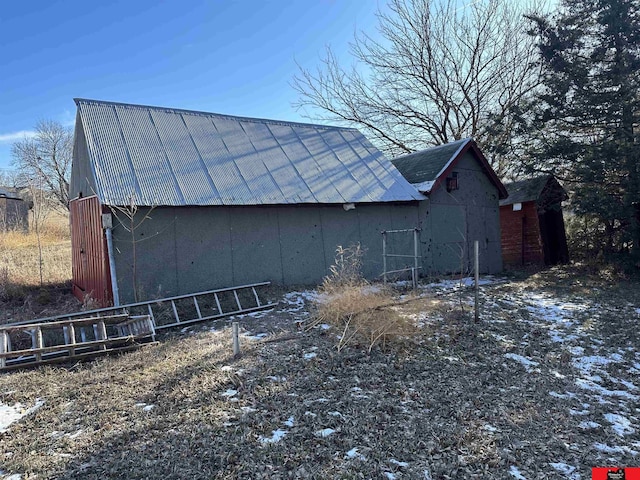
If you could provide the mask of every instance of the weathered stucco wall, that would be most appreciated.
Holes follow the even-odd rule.
[[[470,272],[473,266],[473,247],[475,239],[479,241],[479,259],[481,273],[496,273],[502,271],[502,264],[498,189],[489,179],[471,153],[466,153],[453,170],[458,173],[458,189],[447,193],[445,180],[431,194],[429,199],[421,209],[422,228],[421,241],[423,260],[423,275],[435,273],[457,273],[461,271]]]
[[[150,212],[141,206],[134,224],[140,224],[133,237],[114,217],[114,254],[121,302],[133,301],[133,243],[135,239],[137,281],[140,298],[150,298],[188,293],[243,284],[265,281],[288,285],[299,284],[317,284],[328,274],[338,245],[346,246],[359,242],[365,249],[363,270],[366,277],[373,278],[382,273],[382,230],[412,228],[419,224],[418,202],[402,204],[358,204],[354,210],[345,211],[341,205],[260,206],[228,207],[157,207]],[[125,220],[124,216],[116,211],[116,217]],[[142,216],[148,213],[149,218],[141,222]]]

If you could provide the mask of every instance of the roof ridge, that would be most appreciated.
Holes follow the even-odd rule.
[[[399,156],[393,158],[392,161],[399,159],[426,152],[437,150],[446,147],[451,147],[452,145],[460,143],[460,144],[465,145],[469,141],[473,141],[473,137],[465,137],[467,138],[456,140],[451,142],[433,146],[423,149],[412,152],[406,153]]]
[[[359,132],[358,128],[348,127],[344,127],[283,120],[241,116],[196,110],[140,104],[81,98],[73,98],[74,101],[78,107],[82,104],[92,104],[118,106],[129,107],[144,109],[151,109],[161,111],[176,113],[182,113],[211,116],[240,121],[247,121],[257,123],[265,123],[292,126],[320,128],[322,129],[344,131],[354,131]]]

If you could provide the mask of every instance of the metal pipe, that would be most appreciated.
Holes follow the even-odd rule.
[[[479,322],[479,301],[478,297],[479,281],[479,241],[475,239],[474,244],[474,269],[475,273],[474,277],[475,283],[475,310],[474,314],[475,322]]]
[[[113,249],[112,228],[106,228],[107,250],[109,262],[110,273],[114,307],[120,306],[119,292],[116,275],[115,264],[115,260],[113,254]]]
[[[383,243],[382,247],[383,267],[383,284],[386,285],[387,281],[387,264],[386,243],[386,233],[384,230],[382,233],[382,239]]]

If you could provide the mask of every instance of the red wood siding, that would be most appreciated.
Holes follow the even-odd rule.
[[[102,227],[101,208],[100,202],[96,196],[71,200],[70,207],[72,242],[72,292],[80,301],[84,301],[87,296],[91,297],[103,307],[112,305],[112,297],[109,267],[107,253],[106,238]]]
[[[513,205],[507,205],[500,207],[501,238],[503,263],[507,266],[515,266],[527,264],[539,264],[544,265],[544,253],[542,244],[538,214],[535,202],[531,201],[522,204],[522,209],[518,211],[513,211]]]

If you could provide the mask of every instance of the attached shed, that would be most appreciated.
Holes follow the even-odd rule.
[[[28,217],[29,207],[27,203],[12,189],[4,187],[0,187],[0,231],[15,230],[28,231]]]
[[[338,245],[347,246],[358,242],[365,248],[364,273],[371,278],[382,273],[381,230],[413,228],[419,225],[419,204],[424,198],[362,134],[353,129],[230,116],[211,113],[78,99],[70,192],[71,204],[73,268],[73,291],[80,298],[89,295],[106,305],[111,302],[116,287],[121,303],[133,301],[135,287],[139,300],[264,281],[287,285],[318,283],[329,271]]]
[[[407,180],[427,198],[420,202],[421,240],[421,249],[423,260],[423,274],[440,273],[469,272],[473,264],[473,247],[475,239],[479,241],[480,253],[479,258],[481,271],[485,273],[495,273],[502,270],[500,235],[499,200],[507,197],[507,192],[475,142],[468,138],[396,158],[392,162]]]
[[[502,247],[505,266],[520,266],[529,264],[542,265],[553,265],[561,263],[567,263],[569,259],[561,202],[568,198],[566,191],[551,174],[530,179],[519,181],[505,185],[509,193],[508,198],[500,202],[500,217],[502,233]]]

